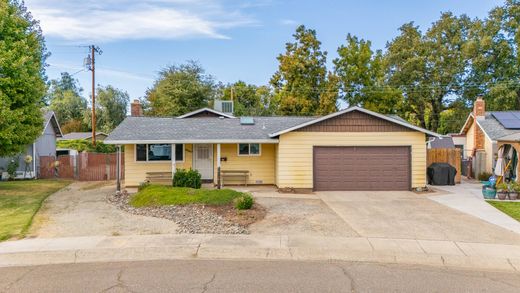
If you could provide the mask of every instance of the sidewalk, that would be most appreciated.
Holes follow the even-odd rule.
[[[437,202],[462,212],[476,217],[493,224],[517,233],[520,233],[520,222],[519,222],[498,210],[492,206],[485,202],[481,193],[481,184],[469,183],[464,183],[453,186],[434,186],[434,188],[438,190],[440,194],[431,196],[429,198]]]
[[[183,234],[175,235],[105,236],[43,239],[39,238],[4,242],[0,243],[0,266],[21,266],[51,264],[175,259],[224,259],[257,260],[336,260],[383,263],[413,264],[501,271],[520,272],[520,245],[509,245],[427,240],[393,239],[354,237],[324,237],[249,235],[223,235]]]

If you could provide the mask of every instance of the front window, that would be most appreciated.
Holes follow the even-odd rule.
[[[238,155],[241,156],[259,156],[261,151],[260,150],[260,144],[255,143],[252,143],[248,144],[239,144],[238,147]]]
[[[137,144],[135,149],[136,151],[136,161],[171,161],[171,154],[172,156],[171,148],[171,144]],[[184,161],[184,144],[176,144],[175,151],[176,158],[175,156],[176,161]]]

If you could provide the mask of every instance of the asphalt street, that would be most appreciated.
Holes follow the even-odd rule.
[[[0,292],[271,292],[462,292],[520,292],[520,274],[448,269],[435,267],[345,262],[262,261],[173,260],[171,261],[157,261],[73,264],[0,268]]]

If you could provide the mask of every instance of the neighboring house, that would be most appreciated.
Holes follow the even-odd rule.
[[[0,158],[0,169],[4,172],[6,172],[8,163],[14,159],[18,159],[19,163],[17,177],[24,178],[22,177],[31,178],[38,177],[38,173],[40,165],[40,156],[56,156],[56,139],[63,136],[54,112],[50,111],[45,113],[44,114],[44,128],[42,133],[35,142],[26,146],[25,151],[13,157],[5,158]],[[32,165],[29,167],[30,171],[25,175],[26,165],[24,160],[27,155],[29,155],[33,158]]]
[[[247,183],[275,185],[280,188],[293,188],[297,190],[407,190],[424,187],[426,183],[426,138],[440,135],[410,124],[399,118],[383,115],[358,107],[353,107],[322,117],[244,117],[238,118],[210,109],[204,109],[174,118],[140,117],[140,104],[133,102],[131,111],[134,117],[127,117],[104,141],[108,144],[124,145],[125,186],[136,186],[145,181],[148,172],[170,172],[179,168],[193,168],[201,173],[204,180],[217,184],[217,178],[232,170],[247,171]],[[233,182],[226,178],[225,183],[244,183],[237,179]],[[201,113],[216,116],[200,118]]]
[[[440,137],[434,137],[429,140],[428,139],[427,145],[429,149],[450,148],[455,148],[455,146],[453,140],[450,136],[442,136]]]
[[[450,133],[447,135],[451,137],[454,144],[455,148],[459,148],[461,150],[462,158],[465,159],[467,158],[466,153],[466,136],[465,134],[455,133]]]
[[[92,139],[92,132],[73,132],[65,134],[60,138],[57,140],[88,140]],[[96,132],[96,141],[104,141],[108,135],[108,134],[101,132]]]
[[[474,177],[482,172],[493,172],[497,157],[498,146],[504,142],[514,142],[520,140],[520,111],[486,111],[485,106],[485,101],[480,97],[475,101],[473,110],[468,116],[464,125],[461,130],[460,134],[465,136],[465,155],[473,160],[473,173]]]

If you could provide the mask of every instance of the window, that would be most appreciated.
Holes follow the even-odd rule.
[[[260,144],[255,143],[252,143],[248,144],[239,144],[238,147],[238,155],[241,156],[259,156],[261,151],[260,148]]]
[[[135,149],[136,153],[135,155],[136,161],[171,161],[171,144],[137,144]],[[176,156],[176,161],[184,161],[184,144],[176,144],[175,154]]]

